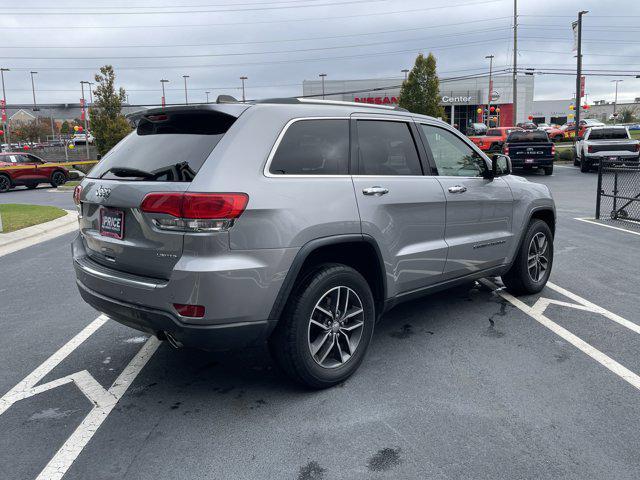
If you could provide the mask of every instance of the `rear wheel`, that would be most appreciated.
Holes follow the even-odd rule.
[[[11,186],[11,181],[8,175],[0,174],[0,192],[6,192],[10,190]]]
[[[502,276],[503,283],[512,294],[532,294],[541,291],[547,282],[551,271],[553,260],[553,236],[547,223],[539,219],[532,219],[528,227],[514,262],[508,272]]]
[[[67,182],[66,175],[62,172],[61,171],[57,171],[52,174],[51,179],[51,185],[55,188],[62,185]]]
[[[272,355],[283,371],[296,382],[311,388],[327,388],[344,381],[355,372],[363,360],[373,332],[375,320],[375,310],[373,296],[367,282],[356,270],[341,264],[324,264],[310,273],[295,287],[276,329],[269,343]]]
[[[548,176],[553,174],[553,166],[549,166],[551,167],[544,167],[544,174]]]
[[[581,157],[580,160],[580,171],[583,173],[587,173],[591,170],[591,166],[589,162],[586,161],[584,157]]]

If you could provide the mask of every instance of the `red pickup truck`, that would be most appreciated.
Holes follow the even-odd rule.
[[[513,131],[519,131],[523,130],[522,128],[510,126],[512,127],[500,127],[488,129],[486,135],[480,136],[470,136],[471,141],[475,144],[482,150],[488,152],[496,152],[501,151],[504,144],[509,133]]]
[[[18,185],[23,185],[30,189],[36,188],[41,183],[50,183],[54,188],[65,183],[69,177],[69,171],[65,168],[55,163],[47,163],[34,155],[21,152],[2,152],[0,155],[0,192],[5,192]],[[24,168],[7,168],[9,167],[26,167]]]

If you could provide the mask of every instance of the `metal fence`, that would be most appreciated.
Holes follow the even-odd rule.
[[[638,161],[625,163],[618,160],[604,159],[600,162],[598,173],[596,209],[596,219],[626,220],[640,222],[640,166]]]

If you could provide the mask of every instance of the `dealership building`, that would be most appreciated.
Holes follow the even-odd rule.
[[[471,123],[479,122],[505,126],[526,121],[534,108],[534,77],[530,75],[518,75],[518,119],[513,119],[513,100],[512,77],[503,75],[493,77],[493,89],[491,101],[492,111],[488,111],[487,105],[489,94],[489,81],[487,77],[455,80],[444,80],[440,82],[440,103],[445,109],[445,119],[465,133]],[[378,79],[348,80],[325,80],[324,85],[325,99],[360,102],[387,105],[397,105],[402,78],[380,78]],[[303,85],[303,96],[322,96],[322,82],[318,80],[304,80]],[[482,109],[482,113],[478,113],[478,109]]]

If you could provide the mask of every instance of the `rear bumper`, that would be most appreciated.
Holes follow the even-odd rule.
[[[612,154],[601,155],[603,154],[594,155],[590,155],[586,154],[583,158],[589,165],[594,166],[598,166],[602,159],[616,158],[618,161],[631,164],[637,164],[640,160],[639,154],[622,154],[610,153]]]
[[[179,342],[183,345],[213,351],[256,345],[264,341],[270,332],[270,322],[266,321],[197,326],[183,323],[171,313],[143,306],[130,304],[125,302],[104,296],[90,289],[77,279],[77,285],[82,298],[91,306],[118,322],[135,329],[162,337],[169,333]]]
[[[526,162],[522,159],[511,159],[513,168],[528,168],[549,167],[553,165],[554,157],[543,157],[541,158],[533,158],[531,162]]]

